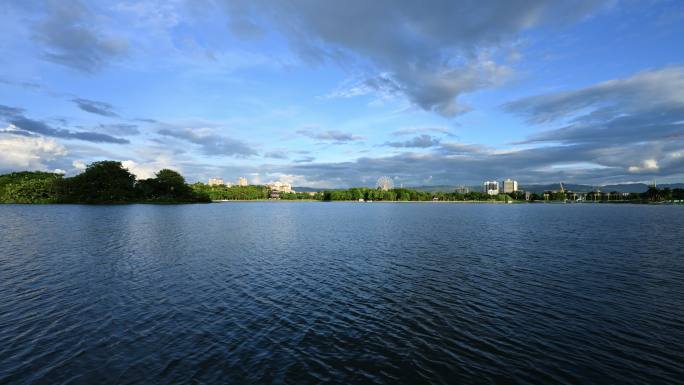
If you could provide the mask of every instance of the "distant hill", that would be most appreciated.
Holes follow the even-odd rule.
[[[307,187],[293,187],[291,188],[297,192],[316,192],[326,190],[324,189]]]

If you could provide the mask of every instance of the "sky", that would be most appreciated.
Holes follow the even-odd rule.
[[[242,175],[255,184],[279,181],[299,186],[325,188],[375,185],[377,178],[386,175],[402,186],[479,184],[486,180],[517,179],[521,184],[566,182],[597,185],[632,182],[684,182],[684,1],[599,0],[551,1],[534,0],[334,1],[312,0],[151,0],[145,1],[1,0],[0,13],[0,173],[24,170],[54,171],[74,176],[95,160],[118,160],[139,178],[150,178],[161,168],[177,169],[190,183],[216,177],[233,182]]]

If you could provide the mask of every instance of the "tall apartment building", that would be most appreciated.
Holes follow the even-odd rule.
[[[498,195],[499,193],[499,185],[497,181],[485,181],[483,185],[484,187],[483,191],[489,195]]]
[[[512,193],[518,191],[518,185],[517,181],[509,179],[507,179],[502,182],[503,192],[504,193]]]
[[[467,194],[470,192],[470,188],[466,186],[464,186],[460,185],[462,186],[458,186],[455,188],[455,192],[461,194]]]
[[[237,186],[247,186],[248,184],[248,183],[247,179],[243,177],[239,177],[237,181]]]
[[[219,178],[211,178],[210,180],[209,178],[208,185],[211,186],[224,185],[224,183],[223,179]]]

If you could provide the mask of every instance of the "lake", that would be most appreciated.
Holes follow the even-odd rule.
[[[684,206],[581,204],[523,204],[519,205],[400,203],[243,202],[200,205],[132,205],[110,206],[52,205],[0,205],[0,383],[407,383],[681,383],[684,371]]]

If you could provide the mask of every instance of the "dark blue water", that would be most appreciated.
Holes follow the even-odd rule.
[[[684,370],[684,206],[594,205],[523,205],[292,203],[239,203],[175,206],[40,206],[0,205],[0,383],[463,383],[682,383]]]

